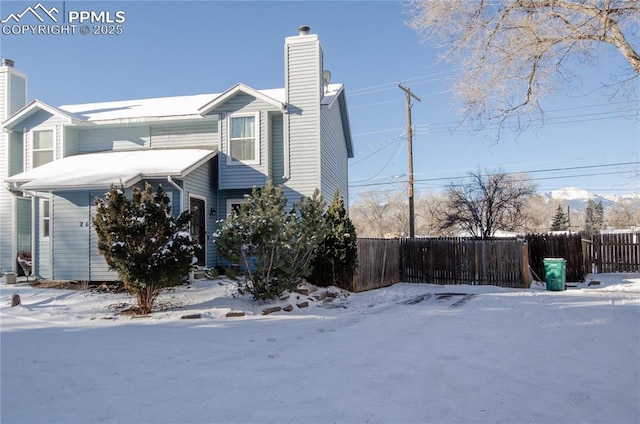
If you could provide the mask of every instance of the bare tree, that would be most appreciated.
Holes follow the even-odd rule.
[[[416,197],[416,226],[418,235],[435,237],[451,235],[451,230],[442,229],[441,224],[443,213],[446,207],[446,198],[443,193],[426,192]]]
[[[357,230],[357,234],[361,237],[384,237],[389,230],[387,223],[388,210],[388,193],[372,192],[367,192],[362,194],[359,200],[351,204],[349,208],[349,214]]]
[[[553,211],[557,209],[559,203],[552,200],[550,201],[540,194],[536,194],[528,198],[523,213],[522,226],[522,230],[527,233],[546,233],[548,230],[553,217]]]
[[[492,237],[497,230],[513,231],[522,228],[523,220],[523,213],[528,200],[535,192],[534,186],[521,176],[511,176],[501,172],[489,173],[478,172],[469,174],[470,182],[456,184],[451,182],[447,189],[447,208],[442,225],[442,229],[455,228],[467,232],[473,236],[485,238]]]
[[[569,84],[577,78],[571,67],[578,61],[592,62],[598,45],[612,45],[626,60],[630,66],[627,77],[632,81],[640,76],[640,55],[630,42],[637,40],[640,17],[640,0],[522,0],[500,1],[474,0],[412,0],[409,9],[411,19],[407,24],[429,40],[440,40],[439,47],[447,48],[443,58],[459,65],[460,73],[454,84],[453,91],[462,104],[465,117],[484,123],[498,122],[501,129],[507,118],[515,117],[520,129],[534,116],[543,116],[539,99]],[[627,97],[637,98],[637,94],[631,90],[622,90]]]
[[[640,227],[640,198],[631,198],[629,199],[625,199],[616,203],[605,210],[605,224],[609,227],[617,229],[625,229],[633,227]]]

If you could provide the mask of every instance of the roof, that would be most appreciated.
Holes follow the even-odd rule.
[[[201,94],[197,95],[155,98],[81,104],[60,106],[59,109],[65,111],[80,120],[85,121],[92,121],[150,117],[161,117],[191,115],[197,115],[199,107],[220,95],[218,94]]]
[[[224,93],[219,93],[140,99],[108,102],[68,105],[63,105],[58,108],[83,121],[100,121],[139,118],[156,118],[201,115],[200,109],[218,99],[227,99],[226,94],[239,87],[244,91],[257,97],[267,98],[284,103],[284,89],[278,89],[256,90],[238,83],[231,89]]]
[[[35,191],[67,191],[106,188],[114,184],[122,184],[126,188],[144,179],[173,177],[178,178],[183,178],[195,169],[216,155],[216,151],[201,149],[149,149],[145,150],[114,151],[75,155],[51,162],[5,179],[6,183],[13,183],[18,190]]]
[[[264,90],[256,90],[243,84],[236,84],[236,85],[199,108],[199,113],[202,115],[209,113],[217,107],[236,95],[237,93],[241,92],[246,93],[254,97],[279,108],[284,110],[285,106],[284,100],[285,94],[284,89]],[[278,100],[271,96],[280,97],[280,94],[283,98],[283,100]]]
[[[208,113],[212,108],[207,106],[219,104],[238,92],[242,91],[280,107],[284,107],[285,99],[285,88],[256,90],[242,84],[238,84],[223,93],[217,93],[130,100],[66,105],[54,107],[36,99],[17,112],[1,125],[9,130],[26,118],[39,110],[44,110],[50,113],[61,117],[70,123],[115,123],[122,122],[164,120],[174,118],[202,118],[201,109],[207,108]]]
[[[77,122],[76,118],[65,111],[47,104],[37,99],[32,101],[19,110],[2,124],[6,128],[10,129],[23,120],[34,114],[39,110],[43,110],[53,115],[55,115],[70,123]]]

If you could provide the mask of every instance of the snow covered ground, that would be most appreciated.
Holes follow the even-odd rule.
[[[0,284],[1,423],[13,423],[441,423],[640,423],[640,274],[609,274],[593,276],[601,285],[582,284],[563,292],[545,291],[543,285],[527,290],[479,286],[443,286],[408,284],[313,303],[307,308],[262,315],[263,306],[232,296],[232,285],[203,280],[165,293],[160,300],[165,309],[142,319],[114,314],[133,301],[128,295],[52,289],[36,289],[24,284]],[[8,305],[14,292],[21,296],[22,305],[12,308]],[[248,313],[244,318],[225,318],[231,310]],[[190,314],[201,314],[201,319],[180,319]],[[305,302],[303,296],[281,302]]]

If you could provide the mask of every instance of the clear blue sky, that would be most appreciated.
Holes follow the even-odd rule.
[[[547,123],[518,134],[506,131],[497,145],[487,133],[474,133],[455,125],[461,119],[449,91],[448,78],[455,74],[452,66],[439,62],[438,51],[423,42],[404,22],[409,19],[401,2],[319,2],[291,1],[287,2],[159,1],[116,2],[106,1],[79,2],[43,1],[44,6],[62,10],[126,12],[121,35],[0,35],[0,56],[13,59],[17,68],[29,75],[29,97],[54,105],[221,92],[239,82],[261,89],[284,86],[283,38],[294,34],[303,23],[322,39],[325,68],[332,71],[332,82],[345,83],[356,155],[350,165],[351,198],[366,190],[406,190],[407,156],[404,129],[406,122],[404,95],[396,85],[400,80],[423,99],[413,107],[414,139],[414,170],[417,190],[439,190],[449,181],[481,168],[501,168],[507,172],[529,172],[541,192],[574,185],[598,193],[628,194],[640,192],[640,166],[616,164],[640,161],[640,102],[610,104],[600,87],[610,75],[629,68],[625,61],[612,49],[604,49],[592,65],[577,65],[576,70],[583,80],[572,92],[563,92],[542,102],[548,113]],[[0,3],[1,19],[35,5],[36,1]]]

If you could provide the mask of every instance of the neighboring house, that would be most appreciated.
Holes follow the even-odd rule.
[[[270,179],[283,186],[289,202],[298,202],[301,196],[311,196],[316,188],[329,200],[337,189],[346,200],[348,196],[348,159],[354,155],[344,89],[341,84],[328,84],[328,71],[323,70],[323,54],[318,37],[301,26],[299,35],[285,39],[285,86],[281,89],[257,90],[240,83],[221,93],[52,107],[38,99],[26,104],[27,76],[15,69],[12,61],[4,60],[0,70],[0,180],[4,181],[0,196],[0,271],[17,271],[16,258],[19,252],[31,251],[33,274],[39,278],[61,280],[108,281],[117,279],[97,250],[97,236],[91,222],[95,212],[94,197],[103,197],[111,184],[122,184],[128,190],[146,183],[161,184],[170,197],[174,215],[184,210],[193,210],[192,232],[204,249],[197,262],[200,267],[217,265],[217,258],[212,239],[216,223],[255,186],[262,186]]]

